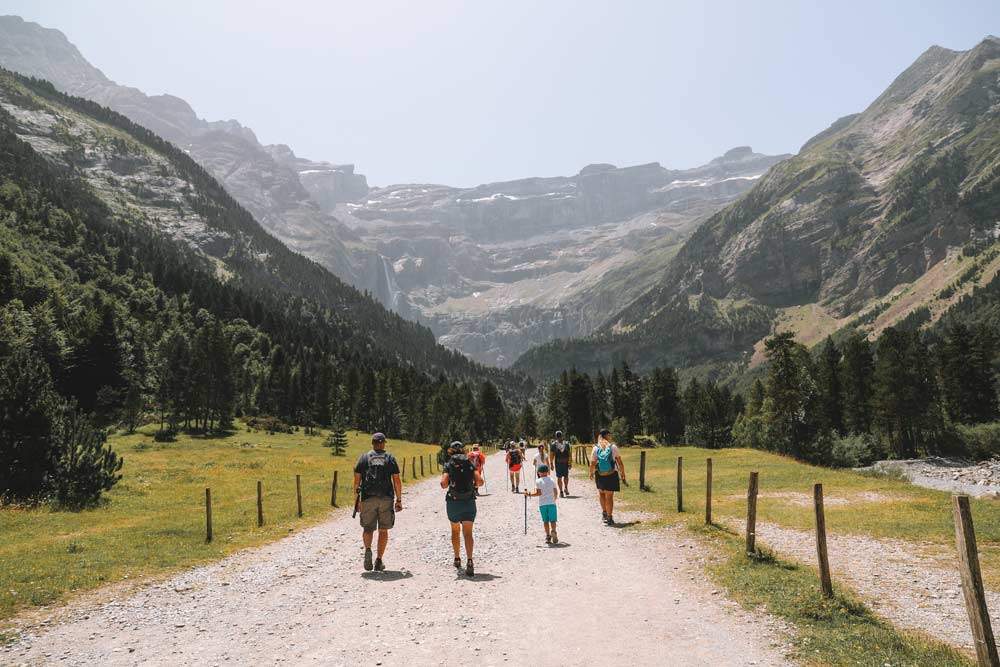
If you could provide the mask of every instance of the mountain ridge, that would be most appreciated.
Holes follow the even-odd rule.
[[[977,244],[991,245],[997,237],[996,205],[1000,198],[1000,42],[988,38],[966,52],[931,47],[906,69],[864,111],[840,119],[805,143],[800,153],[770,170],[747,194],[706,221],[681,248],[657,285],[624,308],[590,340],[580,342],[579,356],[565,343],[527,353],[514,368],[556,370],[546,358],[606,367],[613,356],[631,347],[638,366],[655,359],[688,368],[713,363],[749,364],[761,338],[781,328],[807,329],[810,343],[859,318],[873,332],[926,306],[932,322],[955,301],[956,292],[941,297],[948,282],[958,282],[958,293],[970,290],[973,283],[960,277],[975,267],[980,282],[990,279],[997,269],[989,255],[967,256],[962,249]],[[945,267],[935,287],[922,278],[938,266]],[[819,318],[804,318],[801,308],[818,308]]]

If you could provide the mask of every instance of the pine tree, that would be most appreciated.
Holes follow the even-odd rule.
[[[642,421],[648,434],[653,435],[663,443],[677,442],[683,435],[684,424],[681,404],[678,394],[678,378],[673,368],[655,368],[643,384]]]
[[[832,339],[828,337],[819,350],[817,365],[817,380],[825,427],[834,431],[841,436],[845,434],[843,414],[844,410],[840,371],[841,359],[841,353]]]
[[[323,445],[332,448],[331,454],[334,456],[344,456],[348,445],[348,441],[345,427],[339,421],[331,427],[331,431]]]
[[[481,422],[482,431],[481,435],[483,439],[490,441],[498,439],[501,434],[501,427],[506,415],[506,409],[497,389],[493,383],[487,380],[481,383],[478,398],[478,411]]]
[[[874,370],[874,358],[870,343],[864,335],[855,331],[846,338],[842,346],[842,357],[840,370],[844,409],[843,408],[844,428],[848,433],[859,434],[871,432],[873,420],[872,389]]]
[[[567,415],[566,424],[566,437],[573,437],[582,442],[591,442],[594,438],[594,426],[591,410],[593,399],[593,389],[591,381],[587,374],[578,373],[576,369],[572,369],[569,375],[569,385],[566,400]]]
[[[538,423],[534,408],[530,402],[524,404],[515,428],[516,433],[526,438],[531,439],[538,437],[539,433]]]

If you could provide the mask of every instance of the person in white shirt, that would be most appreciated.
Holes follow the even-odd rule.
[[[533,465],[537,478],[538,470],[542,465],[549,466],[550,462],[547,446],[543,443],[538,445],[536,454],[533,458]]]
[[[531,492],[524,491],[526,495],[539,497],[539,510],[546,535],[545,540],[547,544],[558,544],[557,525],[557,484],[549,475],[549,465],[542,464],[537,469],[536,489]]]

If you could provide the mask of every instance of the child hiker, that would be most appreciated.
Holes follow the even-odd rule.
[[[549,475],[549,467],[543,464],[538,467],[537,472],[536,489],[531,492],[525,491],[526,495],[539,497],[539,510],[546,535],[545,540],[547,544],[558,544],[557,527],[556,483]]]

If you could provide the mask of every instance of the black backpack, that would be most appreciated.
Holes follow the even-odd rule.
[[[520,450],[515,447],[514,449],[510,450],[510,465],[516,465],[521,463],[521,455]]]
[[[474,473],[474,467],[465,454],[456,454],[451,457],[448,465],[449,487],[446,497],[451,500],[467,500],[475,498]]]
[[[392,457],[386,452],[371,451],[366,456],[366,464],[361,483],[361,491],[362,499],[373,497],[391,497],[394,493],[388,468]]]

